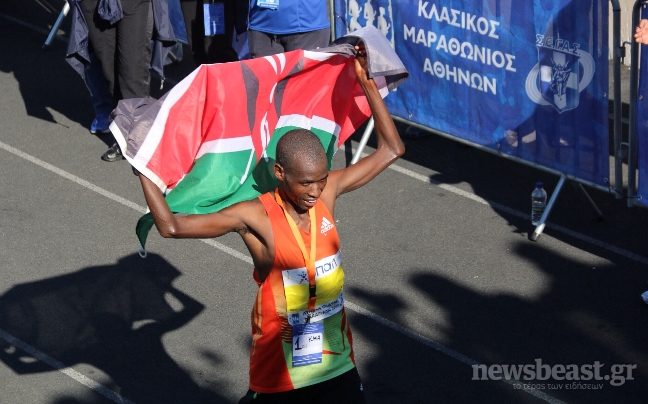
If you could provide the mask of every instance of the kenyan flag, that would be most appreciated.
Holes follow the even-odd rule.
[[[283,134],[294,128],[308,128],[320,138],[329,158],[329,165],[334,153],[370,116],[370,110],[361,88],[356,82],[352,46],[344,44],[317,51],[296,51],[240,62],[200,66],[159,100],[149,99],[121,100],[115,112],[111,130],[129,163],[155,183],[166,195],[166,201],[173,212],[191,214],[211,213],[241,201],[253,199],[277,186],[273,171],[276,143]],[[388,93],[387,87],[394,88],[408,75],[403,67],[398,73],[398,81],[389,83],[389,77],[374,75],[383,97]],[[143,247],[154,221],[148,213],[138,221],[136,232]],[[393,52],[397,70],[402,64]],[[370,53],[369,40],[363,38]],[[395,76],[393,67],[388,74]]]

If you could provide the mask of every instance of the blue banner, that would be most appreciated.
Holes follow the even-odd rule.
[[[392,114],[425,126],[594,183],[607,186],[609,174],[608,81],[608,0],[408,0],[335,0],[337,37],[371,24],[384,33],[410,72],[410,78],[385,100]]]
[[[636,114],[637,154],[638,174],[637,195],[641,197],[638,202],[644,205],[648,205],[648,104],[648,78],[645,73],[648,72],[648,46],[641,45],[641,51],[638,97],[636,108]],[[646,18],[644,14],[643,18]]]

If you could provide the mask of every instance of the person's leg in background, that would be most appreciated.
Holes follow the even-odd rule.
[[[306,50],[327,47],[330,42],[330,28],[302,33],[280,35],[275,35],[252,30],[248,30],[248,43],[250,54],[252,58],[267,56],[299,49],[304,49]]]
[[[207,63],[224,63],[238,61],[238,54],[232,46],[233,41],[236,18],[237,5],[235,1],[226,1],[224,4],[224,34],[219,34],[206,38],[207,54]]]
[[[149,65],[151,57],[151,51],[149,22],[151,21],[151,0],[122,0],[123,18],[116,23],[117,31],[117,47],[115,63],[116,75],[114,96],[117,100],[133,98],[145,98],[149,96],[150,88],[150,78]],[[105,161],[112,162],[122,160],[123,156],[118,144],[116,142],[100,157]]]
[[[186,28],[189,49],[190,49],[194,58],[194,62],[199,65],[196,61],[193,48],[195,39],[194,26],[196,23],[195,17],[196,15],[196,7],[197,5],[196,0],[181,0],[181,8]]]
[[[149,96],[150,86],[150,77],[149,66],[151,55],[150,34],[147,28],[151,6],[150,0],[122,0],[123,18],[117,24],[117,78],[116,83],[119,90],[119,99],[144,98]]]
[[[330,42],[330,29],[328,28],[319,30],[280,36],[279,42],[281,43],[286,52],[299,49],[308,50],[327,47]]]
[[[88,33],[90,45],[96,58],[98,59],[104,79],[107,84],[109,93],[113,98],[115,104],[117,100],[114,92],[115,86],[115,62],[116,40],[116,26],[111,24],[107,21],[100,18],[97,11],[98,0],[83,0],[81,3],[83,13],[88,25]]]
[[[90,52],[90,63],[85,70],[85,82],[88,88],[95,113],[95,118],[90,127],[91,134],[105,134],[110,133],[109,126],[111,122],[110,118],[110,114],[114,108],[114,104],[107,84],[102,71],[101,63],[93,52]]]
[[[283,45],[277,41],[278,36],[254,30],[248,30],[248,44],[251,57],[252,58],[262,57],[285,52]]]

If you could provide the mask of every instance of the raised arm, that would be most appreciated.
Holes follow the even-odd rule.
[[[234,206],[216,213],[200,215],[176,216],[171,212],[166,201],[157,186],[150,180],[140,173],[139,175],[146,201],[148,205],[155,222],[156,227],[161,235],[166,238],[211,238],[220,236],[233,231],[240,231],[247,228],[245,221],[239,215],[245,209],[242,209],[245,202]]]
[[[364,91],[374,119],[377,144],[377,150],[355,164],[344,169],[331,172],[327,187],[334,188],[336,197],[342,194],[359,188],[374,178],[404,153],[405,149],[388,110],[373,79],[368,78],[366,51],[363,44],[356,46],[357,54],[355,58],[355,70],[358,82]]]

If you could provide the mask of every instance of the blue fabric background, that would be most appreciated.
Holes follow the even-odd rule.
[[[535,0],[531,1],[499,0],[336,0],[336,33],[338,37],[359,26],[382,24],[385,33],[410,73],[410,78],[385,100],[392,114],[463,139],[605,186],[609,177],[608,80],[608,0]],[[551,78],[552,57],[560,61],[561,55],[570,60],[571,82],[562,100],[567,102],[569,108],[534,102],[528,93],[527,79],[541,98],[542,85],[533,70],[538,65],[543,65]],[[464,43],[514,56],[512,71],[486,63],[476,62],[437,48],[441,36]],[[437,62],[487,79],[495,85],[496,90],[480,91],[464,84],[454,83],[454,75],[439,77],[424,71],[426,57],[431,65]],[[495,22],[497,38],[489,37],[491,26],[486,35],[447,23],[453,18],[452,10],[458,11],[457,22],[461,26],[462,13]],[[568,47],[557,50],[536,46],[537,34],[569,42]],[[568,50],[578,43],[580,51],[588,53],[595,69],[591,81],[583,80],[587,70],[586,55]],[[438,21],[435,16],[428,20],[433,4],[441,18],[443,7],[448,12],[449,20]],[[428,32],[433,32],[437,37],[431,48],[427,46]],[[554,97],[547,81],[543,87],[549,101]],[[415,29],[414,37],[407,34],[405,29]],[[366,13],[367,7],[376,14]],[[425,33],[418,38],[420,29]]]

